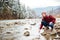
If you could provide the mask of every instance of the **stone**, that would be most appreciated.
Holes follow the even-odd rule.
[[[14,38],[9,38],[11,37],[7,38],[3,38],[2,40],[14,40]]]
[[[24,32],[24,36],[30,36],[30,32],[29,31],[25,31],[27,32]]]
[[[60,38],[57,34],[56,37],[55,36],[54,40],[60,40]]]
[[[34,40],[39,40],[39,38],[33,38],[35,39],[31,39]]]
[[[36,25],[36,23],[32,23],[34,24],[30,24],[32,25]]]
[[[8,26],[10,26],[10,24],[5,24]]]
[[[6,32],[6,34],[11,34],[11,32]]]
[[[60,37],[60,32],[58,32],[57,33]]]
[[[26,30],[28,30],[28,28],[23,28]]]
[[[50,34],[46,34],[44,37],[47,39],[45,40],[49,40],[50,38]]]
[[[13,23],[16,24],[18,24],[18,22]]]
[[[0,37],[0,40],[2,40],[2,37]]]

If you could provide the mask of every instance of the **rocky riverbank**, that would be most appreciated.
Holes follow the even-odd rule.
[[[39,34],[40,21],[42,20],[38,19],[24,19],[26,20],[20,19],[22,20],[1,20],[0,23],[0,40],[51,40],[49,39],[54,40],[60,39],[59,38],[60,33],[59,35],[60,31],[60,22],[56,23],[54,29],[54,31],[50,33],[49,34],[49,29],[47,32],[44,27],[44,29],[42,29],[42,32],[41,30]],[[46,33],[45,34],[45,32],[46,32]],[[43,35],[42,36],[42,34],[43,34]]]

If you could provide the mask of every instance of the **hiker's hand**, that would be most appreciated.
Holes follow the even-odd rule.
[[[52,22],[49,23],[50,25],[54,23]]]

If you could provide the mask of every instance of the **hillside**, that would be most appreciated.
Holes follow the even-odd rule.
[[[51,15],[52,11],[56,12],[54,13],[55,14],[55,13],[59,13],[60,11],[59,12],[57,10],[59,10],[60,6],[49,6],[49,7],[35,8],[33,9],[37,13],[37,15],[41,17],[41,14],[43,11],[46,11],[47,13],[50,13]],[[50,13],[51,12],[51,13]]]

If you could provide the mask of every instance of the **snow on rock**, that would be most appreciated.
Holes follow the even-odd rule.
[[[6,20],[0,21],[0,32],[1,36],[0,37],[1,39],[0,40],[2,39],[3,40],[45,40],[45,37],[41,35],[42,31],[42,29],[39,34],[39,30],[40,22],[42,20],[38,19],[24,19],[26,20],[20,19],[22,20]]]

